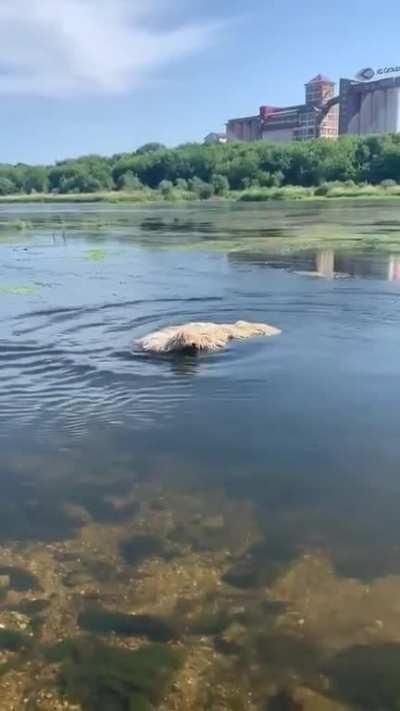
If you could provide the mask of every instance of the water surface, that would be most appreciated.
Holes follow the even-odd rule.
[[[16,566],[37,576],[40,590],[12,590],[12,581],[5,579],[0,624],[31,631],[39,679],[44,672],[43,645],[89,633],[118,648],[129,649],[155,642],[185,651],[182,665],[161,699],[150,695],[146,702],[164,709],[395,709],[400,707],[400,572],[399,483],[400,209],[394,204],[339,203],[187,206],[183,207],[43,206],[0,206],[0,485],[0,566]],[[134,340],[157,327],[194,320],[231,321],[241,319],[268,322],[282,329],[281,337],[234,343],[225,351],[198,357],[151,357],[135,350]],[[86,681],[87,697],[57,680],[49,691],[60,704],[70,702],[90,711],[96,693]],[[46,708],[47,679],[32,692],[30,668],[5,644],[4,661],[22,665],[23,692]],[[137,631],[121,619],[81,628],[78,621],[105,619],[105,611],[150,616]],[[19,608],[39,598],[46,600],[37,625],[31,613],[18,623]],[[128,709],[126,698],[114,689],[113,709]],[[13,667],[2,678],[16,696]]]

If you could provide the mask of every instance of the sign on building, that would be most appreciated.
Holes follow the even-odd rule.
[[[400,66],[387,66],[376,69],[369,67],[361,69],[356,76],[357,81],[368,81],[377,80],[396,75],[400,75]]]

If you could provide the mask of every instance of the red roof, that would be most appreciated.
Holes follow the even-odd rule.
[[[308,82],[308,84],[321,83],[328,83],[333,84],[334,82],[328,77],[326,75],[318,74],[312,79]]]

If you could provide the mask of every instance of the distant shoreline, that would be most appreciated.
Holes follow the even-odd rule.
[[[223,196],[202,199],[195,192],[174,190],[168,196],[164,195],[158,190],[147,189],[129,192],[117,191],[105,191],[89,193],[43,193],[4,195],[0,197],[0,204],[44,203],[42,204],[65,203],[90,204],[94,203],[125,204],[169,204],[167,205],[190,203],[213,204],[227,202],[249,202],[290,201],[294,200],[301,201],[327,201],[342,199],[389,199],[396,200],[400,198],[400,185],[386,187],[370,185],[354,186],[347,186],[343,184],[334,183],[316,187],[287,186],[270,188],[251,188],[240,191],[229,191]]]

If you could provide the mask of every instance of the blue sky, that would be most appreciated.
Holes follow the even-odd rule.
[[[155,140],[171,145],[201,138],[211,130],[221,131],[229,117],[256,113],[261,103],[281,105],[303,101],[303,83],[320,71],[336,80],[341,76],[352,76],[363,66],[400,65],[399,41],[400,7],[397,0],[388,0],[380,4],[367,0],[336,0],[330,3],[313,0],[251,0],[247,3],[236,0],[0,0],[0,162],[48,162],[93,152],[105,154],[133,150],[145,142]]]

